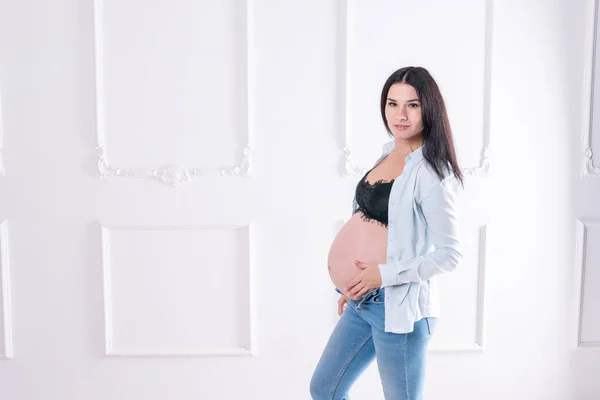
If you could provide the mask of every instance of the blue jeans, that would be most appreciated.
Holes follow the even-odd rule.
[[[331,335],[314,372],[310,385],[310,392],[313,400],[348,400],[350,388],[356,380],[372,362],[376,357],[384,394],[386,400],[421,400],[425,375],[425,365],[428,345],[437,323],[437,318],[426,317],[416,322],[412,332],[405,334],[397,334],[384,331],[384,288],[379,288],[368,293],[359,301],[350,300]]]

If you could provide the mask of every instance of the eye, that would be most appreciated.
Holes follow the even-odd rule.
[[[410,103],[408,106],[408,107],[413,108],[418,108],[419,106],[419,104],[417,103]]]
[[[397,106],[396,105],[396,103],[394,102],[388,102],[388,106],[393,107]]]

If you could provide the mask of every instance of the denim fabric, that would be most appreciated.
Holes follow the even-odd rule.
[[[367,293],[360,301],[350,300],[331,335],[314,372],[310,385],[310,392],[313,400],[348,400],[351,387],[356,380],[376,358],[384,394],[386,400],[418,400],[422,398],[427,348],[437,322],[437,318],[427,317],[415,322],[413,331],[409,333],[397,333],[385,332],[384,321],[385,288],[379,288]]]

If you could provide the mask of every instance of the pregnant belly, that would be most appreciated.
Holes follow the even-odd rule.
[[[348,222],[344,225],[335,238],[330,249],[328,259],[328,267],[330,276],[334,285],[342,292],[346,293],[345,287],[360,271],[354,264],[354,260],[358,260],[371,264],[378,264],[386,262],[387,249],[387,239],[388,233],[387,228],[380,225],[375,221],[363,221],[361,213],[355,213]]]

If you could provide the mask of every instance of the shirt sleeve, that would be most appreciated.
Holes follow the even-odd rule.
[[[436,179],[434,184],[429,188],[423,197],[420,206],[426,222],[428,238],[434,249],[425,255],[385,264],[378,264],[382,280],[382,287],[405,284],[405,283],[425,281],[438,274],[453,271],[457,266],[462,258],[460,246],[458,221],[456,209],[456,196],[457,180],[451,176],[443,180]]]

